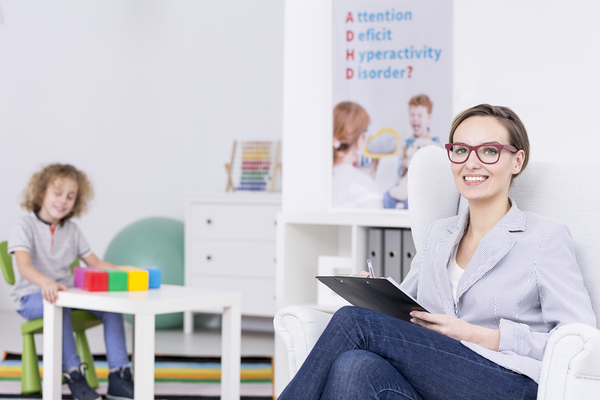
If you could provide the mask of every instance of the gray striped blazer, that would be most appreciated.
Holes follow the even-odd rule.
[[[512,208],[482,240],[459,282],[457,290],[458,302],[454,304],[447,268],[448,261],[466,229],[469,217],[468,208],[458,216],[434,222],[427,231],[422,244],[411,265],[411,269],[401,286],[431,312],[456,316],[474,325],[501,330],[501,339],[499,352],[491,351],[473,343],[462,341],[464,345],[486,358],[506,368],[525,375],[539,383],[541,362],[547,339],[551,331],[561,325],[577,322],[596,326],[596,319],[576,261],[569,229],[562,223],[531,213],[519,210],[515,202],[511,200]]]

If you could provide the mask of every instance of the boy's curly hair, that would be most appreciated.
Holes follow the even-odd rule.
[[[94,195],[93,188],[85,173],[68,164],[56,164],[47,165],[39,171],[33,174],[22,194],[23,200],[20,205],[28,211],[38,212],[41,208],[46,192],[50,184],[58,178],[69,178],[76,182],[78,186],[77,196],[72,211],[63,219],[67,220],[73,217],[79,217],[87,211],[90,202]]]

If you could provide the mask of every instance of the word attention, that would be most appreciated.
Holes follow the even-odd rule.
[[[373,13],[369,12],[358,12],[357,15],[359,23],[378,22],[411,21],[412,19],[412,12],[408,11],[402,12],[403,11],[396,12],[394,8],[391,9],[384,12]],[[352,12],[348,12],[345,23],[354,22],[354,20]]]

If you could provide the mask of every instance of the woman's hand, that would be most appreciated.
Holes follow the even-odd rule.
[[[501,331],[477,326],[455,317],[449,315],[439,314],[431,314],[426,312],[414,310],[410,313],[411,317],[411,322],[423,327],[442,334],[457,340],[463,340],[477,344],[494,351],[498,351],[500,343],[500,332]]]
[[[57,282],[53,281],[48,283],[42,287],[42,295],[45,300],[52,304],[55,303],[58,297],[58,291],[68,291],[67,287]]]

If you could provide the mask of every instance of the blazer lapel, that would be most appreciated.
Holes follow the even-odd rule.
[[[496,266],[499,261],[510,251],[516,242],[516,240],[511,234],[511,232],[520,231],[524,231],[526,227],[526,217],[524,213],[518,209],[515,202],[511,200],[512,206],[510,210],[488,234],[482,238],[471,260],[458,284],[457,293],[458,299],[472,286],[487,273]]]
[[[468,209],[460,215],[457,221],[448,226],[446,235],[438,241],[435,253],[434,262],[434,275],[436,290],[445,314],[456,316],[453,296],[448,274],[447,268],[450,257],[453,253],[454,248],[458,243],[462,237],[467,225],[468,217]]]

